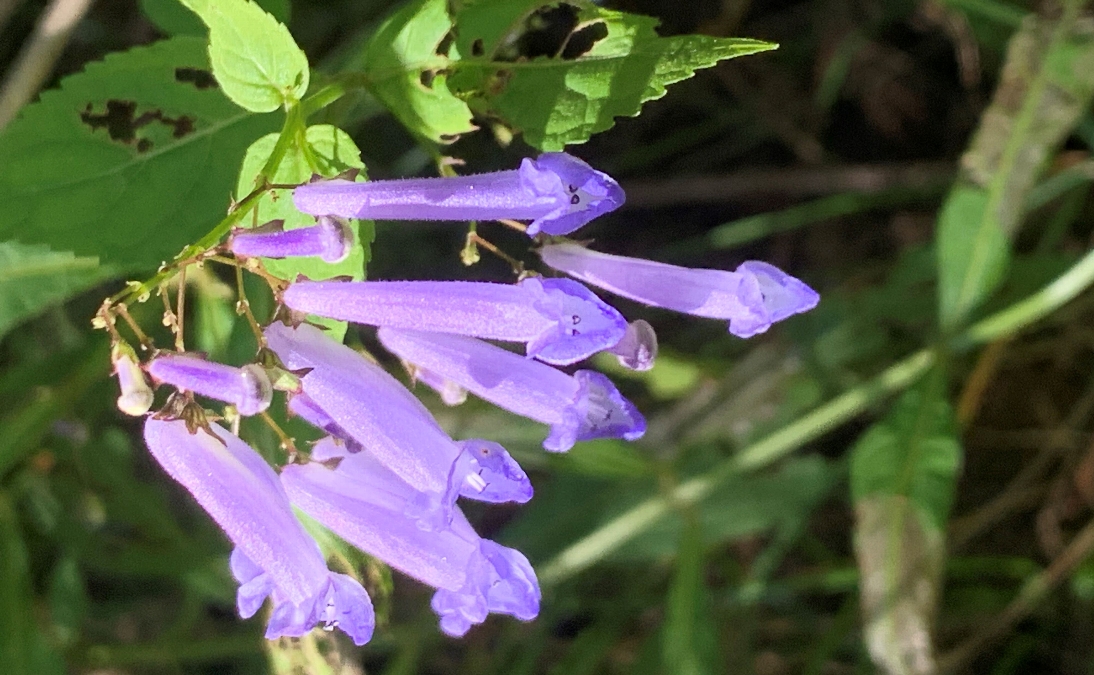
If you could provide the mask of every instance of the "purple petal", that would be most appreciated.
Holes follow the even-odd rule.
[[[520,169],[467,176],[362,182],[342,180],[322,181],[299,186],[293,193],[294,204],[298,210],[318,216],[329,215],[350,218],[398,220],[490,220],[503,219],[534,220],[527,231],[530,237],[541,231],[557,235],[569,233],[595,218],[619,207],[624,201],[624,192],[611,177],[594,169],[578,158],[562,153],[545,153],[537,158],[523,160]]]
[[[299,403],[290,400],[290,408],[316,425],[345,440],[350,451],[363,448],[387,469],[428,498],[423,504],[422,524],[446,523],[448,509],[464,488],[470,473],[481,468],[473,462],[459,462],[463,449],[444,432],[425,408],[409,391],[384,370],[351,349],[335,342],[314,327],[304,324],[295,329],[276,322],[266,329],[268,344],[290,370],[311,368],[301,379],[305,399]],[[503,486],[498,483],[508,476],[503,471],[492,476],[493,486],[489,491],[473,490],[464,494],[471,498],[496,501],[501,494],[521,495],[529,489],[526,476],[517,467],[511,477],[513,485]],[[494,455],[512,463],[507,453],[498,446]],[[429,514],[432,508],[441,509],[441,514]],[[473,485],[482,482],[472,477]]]
[[[645,432],[645,421],[630,402],[623,398],[607,378],[591,371],[579,371],[573,376],[475,339],[427,332],[381,328],[377,335],[385,347],[404,360],[432,372],[509,411],[551,425],[551,432],[543,446],[550,451],[567,451],[576,441],[607,437],[638,438]]]
[[[346,224],[333,218],[324,216],[319,218],[316,225],[287,230],[266,227],[249,229],[239,228],[234,231],[227,244],[228,249],[238,256],[276,258],[317,256],[325,262],[333,264],[343,261],[350,253],[352,245],[352,233]]]
[[[293,515],[286,493],[273,469],[251,448],[217,424],[209,425],[215,437],[202,429],[191,435],[182,420],[167,421],[150,418],[145,423],[145,441],[152,455],[168,474],[184,486],[225,532],[235,546],[231,560],[232,573],[241,584],[237,598],[240,614],[245,618],[253,615],[266,597],[273,597],[274,607],[267,636],[303,635],[328,615],[352,614],[360,620],[354,627],[354,640],[368,637],[359,627],[365,621],[371,622],[372,606],[360,584],[347,577],[338,581],[341,590],[356,586],[359,592],[341,594],[330,611],[330,585],[337,576],[327,570],[321,551]]]
[[[267,409],[272,399],[272,386],[264,370],[253,363],[238,368],[204,360],[195,356],[183,354],[169,354],[156,357],[147,366],[148,373],[158,381],[205,396],[233,404],[241,415],[249,416],[261,413]]]
[[[565,153],[545,153],[532,162],[525,161],[521,168],[521,175],[537,194],[562,189],[557,208],[550,213],[536,219],[528,228],[528,235],[533,236],[540,232],[557,236],[571,233],[596,218],[620,207],[625,202],[625,194],[616,181],[606,174],[594,169],[581,160]]]
[[[772,323],[812,308],[820,297],[801,281],[767,264],[753,261],[744,263],[734,272],[718,270],[686,268],[645,260],[595,252],[574,243],[544,245],[538,252],[546,264],[593,285],[645,304],[703,317],[730,320],[730,333],[745,337],[764,332]]]
[[[294,310],[335,319],[371,325],[416,329],[493,339],[528,343],[528,355],[559,365],[574,363],[618,343],[626,332],[626,323],[622,316],[579,283],[564,279],[543,279],[529,278],[516,285],[476,282],[442,282],[420,281],[396,282],[299,282],[289,287],[282,296],[285,304]]]
[[[295,505],[352,544],[410,576],[439,589],[433,604],[441,619],[442,629],[451,634],[463,634],[473,623],[481,623],[489,612],[510,614],[527,621],[537,615],[540,595],[534,572],[521,554],[480,538],[457,508],[451,526],[432,532],[424,532],[405,513],[407,504],[413,499],[413,490],[408,486],[389,485],[381,496],[375,489],[362,489],[356,471],[346,472],[341,464],[336,470],[313,464],[287,466],[280,477]],[[392,501],[392,495],[402,494],[405,502]]]

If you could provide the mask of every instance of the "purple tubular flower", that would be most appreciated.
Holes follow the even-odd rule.
[[[345,260],[351,251],[352,234],[346,224],[334,218],[324,216],[313,226],[284,230],[283,221],[273,221],[257,228],[236,228],[227,242],[228,249],[238,256],[276,258],[316,256],[328,263],[334,264]]]
[[[645,434],[645,420],[632,403],[623,397],[607,377],[594,371],[578,370],[572,377],[549,366],[531,361],[493,345],[471,338],[384,327],[378,331],[379,340],[389,350],[404,360],[453,382],[499,407],[549,425],[552,430],[542,446],[549,451],[561,452],[569,450],[576,441],[600,438],[622,438],[633,441]]]
[[[524,159],[519,169],[467,176],[359,182],[338,179],[301,185],[293,193],[294,206],[302,212],[318,216],[330,215],[348,218],[392,220],[468,220],[533,219],[527,231],[529,237],[541,232],[553,235],[567,235],[595,218],[618,208],[625,200],[624,192],[610,176],[595,170],[581,160],[565,153],[545,153],[534,159]]]
[[[415,511],[425,529],[447,524],[457,496],[490,502],[526,502],[532,497],[532,488],[526,474],[500,445],[480,440],[455,442],[443,431],[422,404],[410,392],[384,370],[351,349],[330,339],[316,328],[305,323],[294,329],[276,322],[264,331],[269,345],[289,370],[311,369],[301,377],[302,392],[290,399],[290,408],[307,421],[346,441],[350,453],[362,448],[384,466],[423,495]]]
[[[413,488],[363,454],[347,455],[343,447],[330,438],[320,441],[313,449],[312,457],[338,466],[333,469],[318,463],[286,466],[280,477],[293,504],[349,542],[408,575],[438,589],[431,603],[440,620],[441,629],[452,637],[462,636],[474,625],[484,621],[488,613],[503,613],[528,622],[539,614],[540,591],[534,571],[523,554],[479,537],[457,508],[450,526],[433,532],[424,532],[406,514],[418,499]]]
[[[273,600],[273,609],[266,633],[267,639],[302,636],[318,624],[343,629],[358,646],[367,642],[373,633],[374,617],[371,601],[359,583],[347,576],[329,572],[320,549],[294,517],[285,491],[272,468],[248,445],[218,425],[210,424],[213,436],[202,428],[192,435],[183,420],[166,421],[150,418],[145,422],[144,437],[151,454],[169,475],[184,486],[225,532],[235,546],[230,560],[232,573],[240,585],[237,595],[238,614],[245,619],[254,615],[268,596]]]
[[[793,315],[812,309],[819,302],[819,295],[803,282],[766,263],[751,261],[741,264],[735,272],[706,269],[691,269],[650,261],[595,252],[573,243],[544,245],[538,252],[546,264],[595,286],[645,304],[703,317],[729,320],[729,332],[744,339],[765,332],[772,324]]]
[[[581,284],[567,279],[527,278],[515,285],[481,282],[442,281],[343,281],[297,282],[284,291],[283,300],[288,307],[301,312],[368,325],[418,329],[506,341],[526,342],[528,355],[556,365],[568,365],[616,345],[624,338],[627,327],[624,317]]]
[[[272,385],[265,371],[259,365],[249,364],[239,368],[208,361],[194,355],[180,354],[167,354],[155,358],[147,365],[147,371],[155,380],[169,384],[181,390],[187,390],[205,396],[233,404],[241,415],[248,416],[261,413],[269,407],[272,397]]]

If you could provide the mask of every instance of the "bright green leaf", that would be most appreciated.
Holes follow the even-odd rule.
[[[939,316],[944,329],[956,329],[1003,281],[1009,264],[1010,242],[1021,224],[1026,199],[1049,160],[1089,106],[1094,93],[1094,36],[1088,24],[1066,16],[1054,21],[1030,16],[1011,40],[1003,71],[992,103],[981,117],[981,124],[962,159],[963,176],[953,188],[938,217]]]
[[[195,12],[209,28],[209,55],[215,77],[227,96],[238,105],[253,112],[270,112],[302,98],[308,87],[310,74],[307,57],[297,45],[286,27],[259,5],[248,0],[180,0]]]
[[[471,112],[466,103],[453,95],[449,90],[443,70],[449,66],[448,56],[437,53],[438,46],[453,27],[444,0],[418,0],[408,4],[388,19],[371,38],[366,48],[365,71],[371,90],[411,132],[436,142],[448,142],[458,135],[472,131],[476,128],[471,121]]]
[[[284,184],[296,184],[305,182],[314,174],[331,177],[351,169],[361,170],[357,180],[367,180],[358,148],[346,133],[330,125],[315,125],[306,130],[307,148],[294,146],[282,160],[270,182]],[[354,236],[354,243],[349,256],[344,261],[331,265],[316,257],[276,259],[262,259],[269,272],[282,279],[293,280],[299,275],[315,280],[343,276],[358,280],[363,279],[374,232],[373,221],[351,221],[350,226]],[[290,190],[270,190],[259,200],[252,223],[256,225],[281,218],[287,230],[316,224],[315,218],[297,211],[292,203]],[[257,140],[248,151],[241,167],[238,189],[241,194],[250,190],[258,174],[274,149],[278,135],[271,134]],[[344,334],[345,323],[334,322],[340,329],[337,334]]]
[[[117,267],[121,272],[154,268],[204,233],[224,217],[240,160],[251,140],[277,127],[276,116],[257,116],[238,110],[212,83],[203,39],[181,37],[115,54],[62,81],[60,90],[47,91],[0,135],[0,202],[19,206],[0,210],[0,237],[28,243],[45,243],[57,251],[73,251],[76,256],[98,256],[102,263]]]
[[[180,0],[140,0],[141,8],[146,17],[167,35],[191,35],[203,37],[207,36],[207,30],[202,21],[183,5]],[[257,0],[257,4],[268,12],[281,23],[288,23],[291,10],[289,0]]]
[[[486,0],[472,5],[455,17],[461,57],[447,83],[459,96],[470,98],[473,108],[504,121],[515,130],[523,132],[526,142],[542,150],[562,150],[566,144],[585,142],[593,134],[611,128],[616,117],[637,115],[643,103],[664,96],[668,85],[692,77],[697,69],[710,67],[722,60],[773,49],[776,45],[756,40],[695,35],[661,38],[656,32],[657,19],[604,9],[582,1],[575,31],[596,39],[589,50],[572,58],[565,55],[524,60],[501,60],[495,51],[485,51],[485,42],[495,45],[507,44],[523,23],[505,8],[509,0]],[[548,2],[525,3],[531,8]]]
[[[11,241],[0,243],[0,338],[16,324],[55,304],[59,303],[110,276],[110,270],[99,266],[97,258],[79,258],[68,252],[55,252],[43,245],[25,245]]]

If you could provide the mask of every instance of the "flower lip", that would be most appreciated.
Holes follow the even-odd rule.
[[[621,438],[632,441],[642,437],[646,430],[646,420],[629,400],[623,397],[609,378],[598,372],[578,369],[573,375],[579,386],[578,394],[571,406],[564,411],[562,422],[552,425],[550,435],[544,443],[545,449],[555,452],[566,452],[578,441],[606,438]]]
[[[460,494],[465,497],[492,503],[526,503],[533,497],[533,489],[527,475],[506,450],[500,444],[480,439],[471,439],[460,442],[461,456],[456,465],[458,471],[465,475]]]
[[[549,213],[536,219],[529,227],[527,232],[531,237],[540,232],[552,235],[563,235],[571,233],[592,220],[620,207],[625,202],[625,193],[615,180],[606,174],[596,170],[583,161],[566,153],[544,153],[532,161],[526,161],[520,168],[522,180],[530,189],[538,194],[555,194],[558,206]]]

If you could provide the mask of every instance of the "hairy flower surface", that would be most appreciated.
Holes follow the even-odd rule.
[[[233,404],[241,415],[249,416],[261,413],[269,407],[273,391],[271,383],[265,371],[259,365],[249,364],[239,368],[208,361],[195,355],[185,354],[164,354],[153,359],[147,366],[148,373],[157,381],[169,384],[177,388]]]
[[[565,153],[545,153],[534,159],[524,159],[519,169],[466,176],[360,182],[338,179],[301,185],[293,192],[293,203],[299,211],[317,216],[330,215],[348,218],[392,220],[489,220],[502,219],[533,220],[528,229],[529,237],[541,232],[553,235],[569,234],[595,218],[618,208],[625,200],[623,191],[612,177],[594,169],[581,160]]]
[[[283,298],[286,305],[297,311],[368,325],[415,329],[526,343],[528,355],[556,365],[568,365],[615,346],[624,338],[628,325],[621,315],[581,284],[567,279],[526,278],[517,285],[482,282],[442,281],[343,281],[297,282],[285,290]]]
[[[427,533],[405,515],[417,499],[416,491],[372,458],[363,454],[349,454],[343,445],[328,437],[313,447],[312,458],[321,462],[287,466],[280,476],[293,504],[355,546],[414,578],[438,589],[431,604],[446,635],[463,636],[473,625],[483,622],[489,612],[507,614],[529,621],[539,614],[540,591],[534,572],[524,555],[478,536],[458,508],[449,527]]]
[[[167,473],[184,486],[220,526],[235,546],[231,559],[232,572],[238,582],[237,605],[241,618],[253,616],[268,596],[273,601],[273,609],[265,637],[300,637],[318,625],[343,629],[358,646],[369,641],[375,625],[372,604],[365,590],[351,577],[330,572],[318,546],[293,515],[288,498],[274,470],[248,445],[215,423],[209,425],[212,435],[202,428],[192,435],[183,420],[147,419],[143,435],[150,452]]]
[[[506,410],[551,425],[550,433],[542,446],[549,451],[567,451],[578,441],[599,438],[622,438],[634,441],[645,433],[646,421],[630,401],[623,397],[607,377],[594,371],[580,370],[571,375],[474,338],[384,327],[378,331],[379,340],[390,351],[406,361],[454,383]]]
[[[228,249],[238,256],[278,258],[315,256],[328,263],[333,264],[343,261],[350,253],[353,239],[352,234],[346,224],[334,218],[325,216],[319,218],[315,225],[287,230],[283,229],[283,221],[274,221],[258,228],[236,228],[227,242]]]
[[[820,296],[804,283],[767,263],[751,261],[741,264],[735,272],[719,270],[685,268],[651,261],[596,252],[574,243],[544,245],[538,252],[546,264],[595,286],[645,304],[703,317],[729,320],[729,332],[745,339],[764,332],[774,323],[816,307]]]
[[[301,378],[302,392],[289,401],[292,410],[316,426],[348,441],[350,450],[361,448],[421,494],[412,511],[425,528],[444,526],[451,517],[451,508],[458,496],[490,502],[527,502],[533,492],[526,474],[500,445],[483,440],[454,441],[444,432],[417,398],[383,369],[351,349],[332,340],[315,327],[305,324],[294,328],[275,322],[264,331],[269,345],[289,370],[309,369]]]

